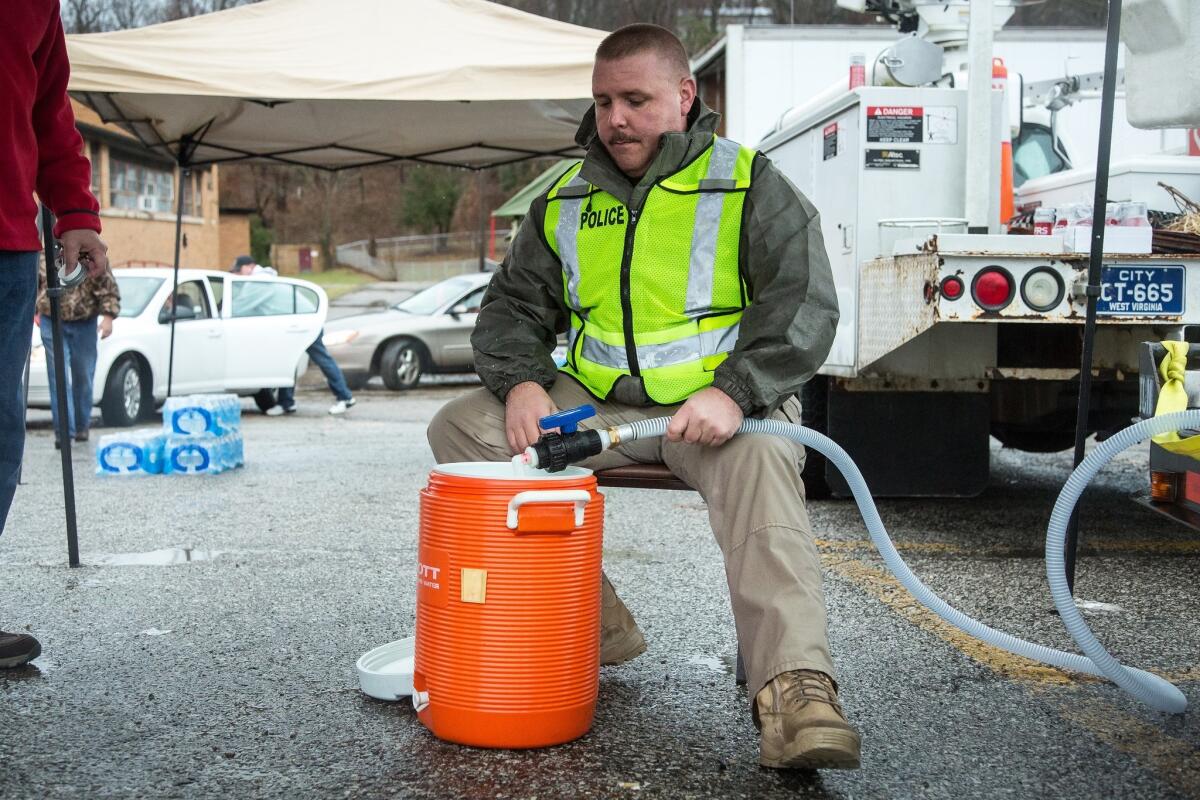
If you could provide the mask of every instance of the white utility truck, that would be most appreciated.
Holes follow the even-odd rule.
[[[781,117],[836,84],[844,89],[851,56],[863,55],[867,69],[898,42],[896,28],[888,25],[739,25],[728,25],[721,37],[692,60],[692,68],[705,103],[722,114],[722,135],[752,145],[778,127]],[[1003,59],[1010,74],[1010,112],[1016,161],[1022,161],[1021,148],[1026,145],[1036,148],[1024,156],[1030,177],[1039,177],[1039,160],[1047,171],[1095,164],[1099,116],[1098,77],[1104,66],[1105,36],[1104,28],[1005,28],[996,32],[992,55]],[[1186,131],[1180,129],[1140,130],[1127,122],[1123,92],[1117,93],[1112,140],[1113,159],[1183,149],[1188,141]],[[1024,88],[1054,80],[1054,84],[1082,84],[1072,98],[1086,101],[1066,104],[1061,97],[1047,97],[1045,92],[1030,92],[1023,119],[1018,102]],[[1050,133],[1046,103],[1057,100],[1054,124],[1065,165],[1051,155],[1043,160],[1035,150],[1044,148]],[[921,37],[941,39],[927,29]],[[1094,76],[1090,81],[1077,76]],[[1048,0],[1062,4],[1069,0]]]
[[[786,114],[759,145],[818,207],[842,315],[832,350],[819,375],[805,388],[805,424],[824,430],[859,462],[874,493],[895,496],[970,496],[988,484],[990,435],[1015,448],[1037,451],[1063,450],[1073,444],[1090,231],[1035,236],[1007,234],[1001,214],[1002,141],[1024,114],[992,86],[992,37],[1022,0],[839,0],[840,5],[879,12],[912,33],[877,55],[867,54],[865,84],[851,89],[847,79]],[[1178,336],[1183,325],[1200,321],[1200,254],[1151,255],[1151,230],[1143,227],[1110,231],[1095,347],[1093,403],[1088,429],[1101,433],[1128,425],[1138,410],[1138,344]],[[1200,198],[1200,158],[1161,154],[1152,159],[1113,163],[1109,200],[1145,202],[1150,210],[1175,210],[1159,180]],[[1017,205],[1063,206],[1068,202],[1092,202],[1092,179],[1086,168],[1074,172],[1051,133],[1041,148],[1054,173],[1022,184]],[[1031,86],[1019,95],[1064,104],[1085,80],[1059,86]],[[845,493],[840,476],[832,469],[824,476],[834,493]]]

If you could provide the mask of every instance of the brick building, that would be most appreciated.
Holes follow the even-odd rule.
[[[180,172],[173,160],[143,146],[137,139],[115,125],[103,123],[94,111],[73,100],[77,126],[85,141],[85,151],[92,165],[92,190],[99,200],[104,235],[113,267],[172,266],[174,257],[176,206]],[[249,218],[243,212],[223,221],[218,203],[219,167],[213,166],[193,170],[182,181],[184,206],[182,221],[183,242],[180,258],[180,267],[227,269],[236,255],[247,251],[249,239]]]

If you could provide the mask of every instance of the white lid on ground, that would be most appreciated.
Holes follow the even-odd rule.
[[[368,695],[381,700],[394,701],[411,695],[413,691],[413,680],[415,649],[415,637],[408,637],[378,647],[362,655],[356,664],[361,690]]]

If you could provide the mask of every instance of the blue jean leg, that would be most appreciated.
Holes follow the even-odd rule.
[[[96,318],[92,317],[86,320],[64,323],[64,328],[71,350],[71,355],[68,361],[71,374],[71,394],[74,434],[85,433],[89,430],[94,399],[93,385],[95,373],[99,335]]]
[[[55,352],[51,317],[47,315],[40,315],[39,328],[45,359],[55,437],[59,437],[60,408],[58,403],[57,380],[57,372],[55,368]],[[67,434],[73,437],[75,430],[75,417],[72,396],[73,385],[72,372],[69,368],[65,370],[67,408]],[[67,323],[63,322],[64,339],[63,344],[63,354],[67,365],[71,365],[72,355],[72,338],[66,331]]]
[[[0,251],[0,533],[2,533],[16,488],[25,438],[25,411],[22,385],[26,360],[29,354],[37,286],[38,252]]]
[[[352,398],[352,394],[346,382],[343,374],[323,343],[323,330],[311,346],[306,351],[310,358],[318,367],[326,378],[329,387],[337,400],[348,401]],[[285,408],[290,408],[294,403],[294,388],[281,388],[278,393],[279,404]]]
[[[347,401],[352,399],[352,394],[346,382],[343,374],[324,344],[323,339],[323,331],[321,331],[315,341],[306,349],[311,360],[315,363],[325,376],[330,390],[338,400]]]

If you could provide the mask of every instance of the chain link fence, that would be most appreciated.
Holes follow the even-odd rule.
[[[370,274],[383,281],[412,282],[434,282],[455,275],[479,270],[480,235],[474,231],[453,233],[394,237],[370,240],[361,240],[336,246],[336,259],[338,264]],[[494,245],[494,261],[503,258],[508,243],[497,235]],[[491,247],[487,259],[493,260]]]

